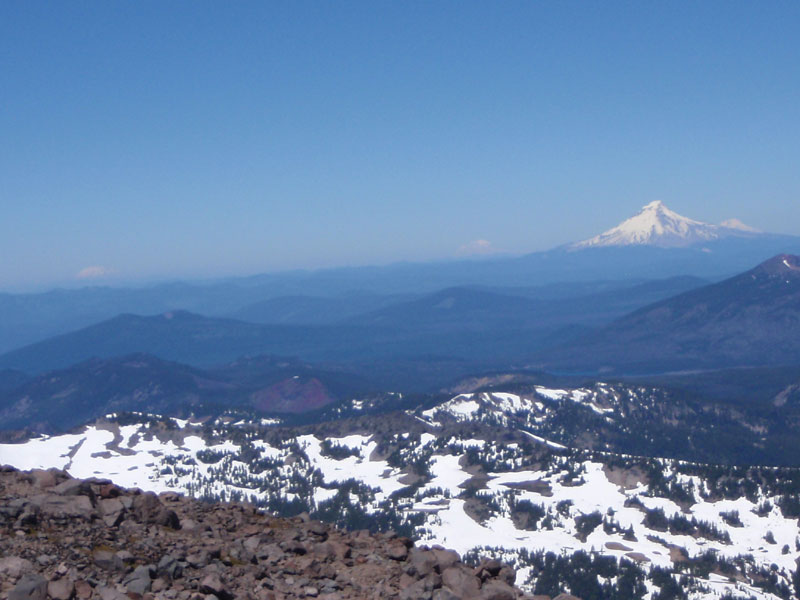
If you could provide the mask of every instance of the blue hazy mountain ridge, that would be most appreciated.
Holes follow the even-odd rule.
[[[761,234],[751,237],[735,237],[712,240],[697,245],[667,248],[643,244],[633,245],[593,247],[577,249],[569,245],[516,257],[504,257],[425,263],[400,263],[383,266],[330,269],[318,271],[257,275],[241,280],[248,285],[263,286],[271,290],[273,297],[288,295],[309,295],[326,296],[356,291],[383,294],[416,294],[431,293],[445,288],[462,286],[509,287],[529,287],[572,282],[583,282],[663,279],[678,276],[692,276],[710,279],[719,279],[745,270],[779,253],[800,253],[800,237],[774,234]]]
[[[785,236],[767,236],[754,239],[718,240],[701,248],[609,247],[570,251],[566,248],[514,258],[449,263],[393,265],[382,267],[257,276],[204,285],[183,283],[153,286],[139,289],[95,287],[72,290],[55,290],[41,294],[0,294],[0,351],[6,351],[99,322],[123,313],[156,314],[173,310],[187,310],[213,316],[230,316],[264,322],[276,322],[257,306],[287,296],[334,298],[333,303],[365,306],[369,296],[378,303],[383,303],[382,296],[420,295],[455,286],[514,287],[542,288],[580,282],[651,280],[685,275],[713,279],[731,275],[780,252],[800,253],[800,238]],[[317,311],[310,307],[305,314],[334,315],[329,308]],[[299,319],[286,318],[285,323],[300,323]],[[332,322],[326,318],[308,322]]]
[[[537,291],[514,288],[514,295],[493,291],[455,288],[332,324],[318,325],[255,324],[234,319],[208,317],[185,311],[173,311],[154,316],[123,315],[11,351],[0,357],[0,368],[12,368],[35,373],[65,367],[94,357],[107,358],[141,352],[197,366],[220,364],[245,356],[268,354],[300,357],[304,360],[352,363],[377,360],[435,357],[474,361],[489,366],[497,366],[529,355],[538,347],[562,338],[559,329],[601,324],[649,303],[701,285],[703,280],[685,277],[609,289],[604,284],[600,293],[543,300],[518,295]]]
[[[324,339],[328,330],[324,328],[295,326],[259,325],[231,319],[212,318],[185,311],[172,311],[155,316],[123,315],[7,353],[3,358],[10,364],[18,365],[22,371],[39,372],[65,367],[90,358],[107,358],[141,352],[151,354],[166,360],[172,360],[194,365],[206,365],[221,364],[242,356],[273,353],[274,348],[287,355],[311,355],[317,359],[315,349]]]
[[[0,370],[0,392],[6,390],[15,389],[30,379],[30,376],[21,371],[10,369],[6,369],[4,370]]]
[[[341,296],[326,297],[305,295],[283,296],[262,300],[242,307],[227,315],[232,318],[255,323],[272,324],[320,325],[337,323],[355,315],[376,310],[415,298],[415,294],[382,295],[369,293],[351,293]]]
[[[186,310],[195,313],[267,324],[319,325],[332,324],[357,315],[423,296],[442,288],[403,294],[381,294],[351,290],[339,293],[325,287],[303,283],[298,275],[287,275],[283,284],[276,280],[276,276],[236,279],[207,284],[174,283],[138,288],[89,287],[75,290],[60,289],[40,294],[0,294],[0,352],[4,352],[104,321],[121,314],[158,314],[176,310]],[[515,279],[513,288],[495,286],[488,288],[499,293],[544,299],[586,295],[612,289],[621,289],[639,283],[643,278],[629,280],[568,282],[525,286],[525,278]],[[299,278],[293,284],[286,283],[295,277]],[[308,295],[315,290],[320,295]],[[468,285],[465,280],[458,285]],[[280,295],[289,291],[292,295]]]
[[[647,304],[707,284],[706,280],[693,277],[674,277],[668,279],[628,285],[611,285],[594,293],[549,296],[548,291],[540,288],[496,288],[488,289],[460,287],[446,289],[424,297],[349,318],[344,323],[365,327],[414,331],[455,329],[483,331],[536,329],[541,330],[553,330],[570,325],[597,326]]]
[[[530,307],[547,304],[539,300],[461,288],[451,289],[365,316],[368,325],[308,326],[271,326],[178,312],[149,317],[125,315],[0,357],[0,368],[14,367],[44,374],[32,378],[18,371],[0,371],[9,384],[0,389],[0,416],[5,424],[45,429],[53,426],[54,413],[64,422],[114,410],[208,410],[213,403],[252,408],[252,391],[300,374],[308,381],[309,394],[328,389],[346,392],[389,389],[381,369],[404,376],[393,380],[411,389],[418,365],[436,365],[434,354],[456,356],[468,350],[456,368],[444,361],[428,391],[438,390],[445,382],[498,367],[513,371],[525,353],[545,346],[550,368],[582,370],[584,380],[591,369],[624,375],[643,371],[668,374],[644,378],[682,391],[702,403],[704,398],[740,408],[757,400],[766,409],[780,402],[796,403],[800,341],[800,257],[781,254],[744,273],[720,282],[696,287],[697,279],[683,278],[643,283],[630,289],[651,293],[674,289],[676,282],[694,288],[640,308],[560,349],[558,331],[545,336],[540,330],[520,328],[515,319],[534,314]],[[568,314],[603,304],[597,297],[631,299],[629,288],[591,296],[551,300]],[[277,348],[276,354],[293,354],[338,364],[318,367],[287,358],[253,356],[214,369],[236,356],[260,354]],[[675,369],[727,369],[718,374],[668,375]],[[462,316],[452,321],[437,316],[442,309]],[[730,395],[731,381],[747,394]],[[538,365],[522,363],[527,370]],[[473,322],[473,331],[463,324]]]
[[[135,288],[89,287],[78,289],[60,289],[38,294],[0,294],[0,351],[6,350],[77,329],[126,313],[155,314],[175,310],[186,310],[206,314],[221,314],[232,311],[244,304],[262,299],[265,292],[262,288],[250,285],[239,285],[236,281],[207,284],[193,284],[178,282]]]
[[[386,308],[396,300],[417,298],[446,288],[463,287],[504,288],[534,288],[595,282],[628,282],[688,276],[717,280],[741,272],[779,253],[800,254],[800,237],[756,232],[732,220],[728,225],[711,225],[678,215],[659,202],[651,202],[628,220],[590,240],[515,257],[502,256],[423,263],[400,263],[381,266],[336,268],[266,274],[207,282],[178,282],[132,288],[91,287],[73,290],[60,289],[38,294],[0,294],[0,353],[106,320],[123,313],[152,314],[178,310],[272,324],[331,324],[358,314]]]
[[[800,364],[800,259],[797,255],[780,254],[746,272],[720,282],[699,288],[639,309],[600,329],[540,356],[542,367],[567,370],[613,372],[655,372],[767,365],[773,366]]]
[[[314,385],[333,401],[372,391],[371,385],[355,375],[325,371],[297,361],[264,357],[235,362],[218,368],[204,370],[142,353],[107,359],[91,359],[66,368],[17,381],[15,385],[0,389],[0,429],[30,429],[40,431],[63,431],[105,414],[132,411],[180,416],[192,413],[214,414],[232,408],[251,410],[255,408],[257,398],[268,393],[284,402],[279,406],[273,406],[273,412],[304,412],[314,408],[296,385],[287,398],[280,396],[280,387],[288,382]],[[261,401],[258,405],[262,412],[271,412]]]
[[[362,314],[389,308],[398,301],[417,299],[444,289],[456,287],[482,288],[508,295],[535,298],[555,297],[562,287],[562,297],[581,295],[580,287],[586,284],[585,295],[601,291],[603,285],[628,287],[634,282],[689,275],[714,280],[738,273],[778,253],[800,254],[800,237],[759,233],[744,228],[710,225],[677,215],[660,202],[653,202],[626,221],[592,240],[517,257],[493,257],[481,259],[288,272],[192,283],[179,282],[132,288],[91,287],[73,290],[61,289],[39,294],[0,294],[0,352],[5,352],[125,314],[152,315],[180,309],[213,317],[227,317],[266,324],[331,325]]]

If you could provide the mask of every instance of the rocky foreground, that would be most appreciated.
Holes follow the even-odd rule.
[[[206,600],[316,598],[320,600],[373,599],[388,598],[438,600],[474,599],[487,600],[513,600],[531,597],[514,587],[514,569],[495,560],[485,560],[476,568],[463,564],[456,552],[437,547],[416,547],[411,540],[390,533],[346,532],[301,516],[290,519],[270,517],[245,504],[207,504],[173,493],[155,494],[123,489],[104,479],[78,480],[59,470],[21,472],[9,467],[0,467],[0,597],[12,600],[78,599],[127,600],[149,599]]]

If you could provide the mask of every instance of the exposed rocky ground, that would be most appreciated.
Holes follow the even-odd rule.
[[[532,598],[513,586],[514,569],[495,560],[483,560],[476,568],[464,564],[456,552],[438,547],[418,547],[409,539],[390,533],[346,532],[306,517],[282,518],[271,517],[246,504],[199,502],[171,492],[159,495],[121,488],[105,479],[74,479],[56,469],[23,472],[0,466],[0,597],[16,600],[90,600],[184,599],[206,600],[314,598],[332,600],[384,598],[453,600],[457,599],[508,600]]]

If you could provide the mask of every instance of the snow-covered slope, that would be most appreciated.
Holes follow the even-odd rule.
[[[762,231],[750,226],[735,218],[731,218],[724,221],[719,225],[722,227],[728,229],[751,233],[755,234],[762,233]]]
[[[658,567],[688,578],[682,585],[691,600],[732,596],[776,600],[787,590],[800,555],[800,531],[791,489],[800,479],[796,469],[714,467],[684,462],[569,449],[539,436],[515,429],[517,423],[536,423],[561,406],[584,409],[609,420],[618,412],[615,389],[601,383],[597,389],[553,389],[538,387],[528,396],[506,393],[460,395],[433,409],[410,413],[403,427],[389,427],[337,424],[337,434],[277,429],[270,423],[222,420],[203,424],[150,418],[100,421],[73,434],[0,446],[0,462],[23,468],[62,467],[79,477],[107,477],[118,483],[159,492],[173,490],[200,497],[248,500],[275,512],[293,515],[305,509],[317,517],[357,528],[374,526],[404,530],[421,542],[453,548],[467,556],[477,549],[516,563],[519,584],[535,589],[540,582],[542,554],[603,556],[648,572],[646,599],[659,593]]]
[[[660,201],[653,201],[642,208],[639,213],[611,229],[599,235],[572,245],[572,249],[612,246],[646,245],[662,247],[684,247],[703,242],[730,236],[754,235],[760,232],[734,219],[727,220],[720,225],[709,224],[685,217],[671,210]]]

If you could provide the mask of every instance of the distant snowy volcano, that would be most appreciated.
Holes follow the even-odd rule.
[[[751,236],[761,233],[735,219],[731,219],[720,225],[709,224],[682,216],[666,207],[661,201],[653,201],[642,208],[639,213],[611,229],[599,235],[572,245],[571,249],[581,249],[595,247],[643,245],[662,247],[684,247],[729,236]]]

